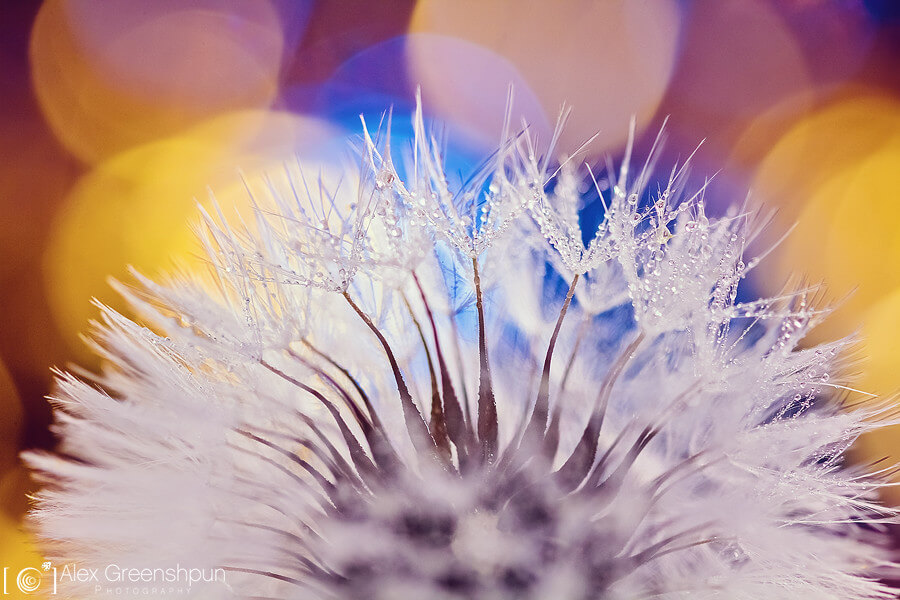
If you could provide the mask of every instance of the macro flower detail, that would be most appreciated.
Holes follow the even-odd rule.
[[[410,148],[392,150],[390,132],[362,135],[362,172],[330,188],[291,162],[265,177],[254,224],[229,225],[221,213],[204,213],[200,235],[216,285],[184,272],[158,283],[135,272],[136,286],[116,284],[148,326],[144,327],[105,307],[92,344],[106,362],[100,375],[60,373],[55,399],[60,451],[25,457],[44,484],[31,517],[49,558],[96,568],[112,563],[152,569],[181,565],[226,571],[226,580],[196,583],[190,593],[201,598],[360,599],[603,599],[686,598],[851,600],[894,597],[879,579],[893,571],[882,530],[896,515],[876,500],[887,470],[846,465],[842,455],[859,435],[892,419],[884,404],[856,402],[845,373],[849,340],[802,348],[799,343],[825,314],[814,287],[800,286],[777,297],[738,303],[737,287],[758,261],[743,255],[761,222],[754,213],[734,209],[718,219],[706,214],[703,189],[688,191],[685,164],[654,188],[653,155],[631,176],[631,143],[621,168],[599,177],[569,157],[554,164],[526,132],[506,131],[498,149],[467,181],[457,183],[444,171],[439,143],[429,132],[418,109]],[[602,205],[602,219],[586,243],[580,219],[587,200]],[[64,593],[88,598],[94,584],[72,585]]]

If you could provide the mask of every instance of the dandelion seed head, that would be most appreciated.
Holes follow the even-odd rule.
[[[204,213],[200,237],[218,283],[212,290],[186,272],[159,283],[136,273],[136,285],[117,284],[148,328],[104,307],[92,343],[107,365],[94,379],[60,373],[54,399],[61,446],[56,454],[30,453],[26,458],[44,483],[31,518],[50,558],[95,567],[113,562],[151,568],[179,564],[227,570],[227,581],[200,583],[192,592],[203,598],[441,599],[828,598],[844,600],[893,597],[878,578],[894,568],[884,547],[883,525],[896,517],[875,497],[887,471],[846,465],[841,456],[859,435],[893,420],[883,404],[851,404],[844,373],[849,340],[804,349],[799,342],[824,314],[815,286],[797,285],[777,297],[738,303],[736,289],[757,260],[744,254],[761,221],[754,211],[733,211],[716,220],[705,213],[704,189],[688,191],[684,165],[654,192],[650,186],[655,154],[632,174],[629,155],[605,187],[572,157],[551,165],[527,135],[508,129],[500,147],[462,187],[450,187],[438,147],[417,110],[410,152],[391,149],[389,132],[362,134],[362,172],[331,187],[298,166],[265,179],[254,225],[227,224],[220,213]],[[604,208],[602,220],[586,239],[580,218],[586,189],[594,189]],[[66,591],[76,596],[91,592],[88,584]]]

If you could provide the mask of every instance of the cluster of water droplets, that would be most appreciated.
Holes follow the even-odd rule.
[[[539,157],[528,133],[505,134],[499,150],[462,186],[451,186],[419,105],[413,120],[415,140],[398,168],[387,136],[363,134],[362,174],[336,182],[286,166],[283,174],[266,176],[253,227],[237,227],[205,213],[201,240],[217,275],[214,292],[187,276],[159,284],[139,276],[140,289],[119,288],[164,336],[105,309],[96,349],[113,367],[97,378],[110,394],[67,375],[61,379],[67,456],[30,458],[56,485],[39,500],[44,532],[62,559],[139,560],[177,550],[179,560],[207,560],[231,568],[230,592],[239,597],[302,598],[682,598],[865,599],[890,597],[870,576],[883,555],[856,520],[876,527],[895,516],[872,499],[880,479],[842,470],[840,454],[881,415],[878,409],[843,413],[824,399],[834,389],[848,391],[838,373],[846,342],[797,349],[823,313],[815,286],[790,289],[779,297],[736,303],[738,285],[757,261],[743,259],[754,215],[733,210],[720,219],[708,217],[703,190],[686,194],[686,167],[674,168],[664,187],[651,190],[652,155],[634,177],[629,172],[631,141],[618,174],[611,167],[600,181],[570,158],[556,166]],[[592,188],[603,207],[600,222],[586,242],[582,218],[585,195]],[[635,315],[612,327],[602,313],[629,302]],[[111,524],[85,528],[76,516],[100,511]],[[565,301],[546,284],[561,278],[569,285]]]
[[[588,273],[615,256],[615,239],[608,235],[608,219],[613,218],[615,214],[607,211],[587,245],[584,244],[579,212],[580,206],[582,177],[578,177],[578,171],[572,160],[565,160],[559,169],[553,191],[549,194],[542,192],[539,201],[532,206],[532,215],[543,236],[558,254],[562,263],[570,273],[582,275]],[[602,199],[602,193],[598,188],[597,192]]]

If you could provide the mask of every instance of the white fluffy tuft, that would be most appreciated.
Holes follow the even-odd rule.
[[[265,183],[269,198],[252,227],[234,228],[205,213],[202,237],[219,286],[212,291],[187,274],[159,284],[137,274],[138,287],[118,286],[153,331],[104,307],[94,344],[107,366],[94,383],[61,373],[55,398],[60,451],[25,457],[45,483],[32,517],[50,559],[86,566],[223,568],[228,578],[192,589],[196,598],[448,599],[601,599],[680,598],[852,600],[894,597],[878,579],[893,570],[884,547],[883,525],[896,517],[875,498],[886,474],[844,464],[843,453],[859,435],[889,421],[884,406],[851,403],[841,373],[846,341],[801,350],[797,345],[823,314],[811,287],[744,304],[735,302],[738,285],[757,261],[743,257],[756,217],[734,211],[717,220],[706,215],[702,192],[684,193],[684,166],[650,193],[651,171],[607,173],[608,193],[569,159],[557,167],[538,157],[527,134],[511,135],[467,185],[452,189],[419,110],[414,117],[415,143],[399,167],[386,144],[364,134],[364,173],[338,190],[327,190],[288,168]],[[579,219],[586,184],[597,191],[606,216],[586,242]],[[86,599],[94,589],[92,584],[67,586],[65,593]],[[570,286],[565,300],[553,287]]]

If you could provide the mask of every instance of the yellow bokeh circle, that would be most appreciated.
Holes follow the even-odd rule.
[[[315,151],[339,138],[338,132],[322,122],[286,113],[244,111],[212,120],[184,134],[135,148],[100,164],[74,187],[54,223],[44,261],[44,273],[51,309],[67,340],[75,343],[95,311],[89,304],[91,296],[118,307],[120,302],[107,283],[109,277],[126,278],[129,264],[150,275],[172,268],[173,260],[198,265],[200,247],[189,225],[198,221],[197,202],[209,205],[209,189],[229,216],[236,208],[248,222],[252,222],[249,197],[241,180],[239,170],[252,173],[265,169],[279,169],[282,161],[294,159],[294,154]]]

